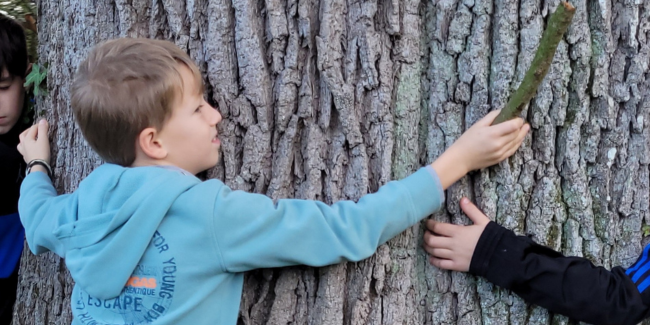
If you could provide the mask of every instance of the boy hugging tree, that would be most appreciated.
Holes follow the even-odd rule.
[[[529,128],[521,118],[489,127],[498,112],[493,112],[474,125],[434,162],[402,180],[390,182],[356,202],[342,201],[329,205],[316,201],[289,199],[274,201],[263,195],[231,190],[219,180],[201,181],[193,175],[217,165],[220,143],[216,126],[222,120],[219,112],[204,100],[202,79],[196,66],[186,54],[170,42],[145,39],[117,39],[98,45],[79,66],[72,89],[72,108],[78,125],[88,143],[106,162],[84,179],[73,193],[58,195],[50,182],[48,124],[43,120],[22,134],[19,148],[30,170],[21,187],[20,211],[30,249],[35,253],[50,251],[62,256],[75,282],[72,299],[73,324],[236,324],[243,284],[243,271],[303,264],[317,267],[348,261],[359,261],[372,255],[380,245],[440,208],[444,200],[443,190],[471,170],[492,165],[513,154],[522,142]]]

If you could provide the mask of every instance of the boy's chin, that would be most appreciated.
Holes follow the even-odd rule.
[[[203,170],[201,170],[201,172],[205,172],[210,170],[216,167],[217,166],[221,159],[220,155],[215,158],[217,159],[215,159],[205,166]]]
[[[5,125],[0,124],[0,135],[3,135],[9,133],[12,129],[17,123],[12,123],[10,124],[8,123]]]

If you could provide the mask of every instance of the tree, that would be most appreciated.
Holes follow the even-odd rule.
[[[467,128],[493,108],[502,108],[530,65],[550,11],[557,7],[559,0],[444,0],[424,1],[264,0],[129,1],[39,0],[39,60],[49,63],[48,95],[38,100],[39,109],[51,121],[56,182],[59,192],[70,192],[100,161],[83,140],[73,121],[70,107],[70,82],[76,67],[95,43],[122,35],[170,39],[188,52],[204,73],[209,99],[218,104],[224,117],[220,130],[223,146],[223,161],[206,176],[222,178],[232,188],[265,193],[274,198],[294,197],[332,202],[343,199],[356,199],[392,179],[399,179],[434,159]],[[523,147],[509,160],[491,168],[471,173],[446,192],[447,206],[432,218],[467,224],[457,204],[461,196],[469,196],[490,216],[509,228],[570,255],[584,256],[603,266],[630,265],[641,251],[650,221],[650,133],[650,6],[644,1],[575,1],[570,1],[577,9],[572,25],[559,46],[550,71],[524,114],[533,128]],[[415,226],[379,249],[372,259],[322,268],[295,267],[278,270],[264,270],[248,273],[240,310],[242,324],[570,324],[566,318],[526,304],[516,296],[469,275],[438,270],[429,265],[420,247],[422,226]],[[53,255],[34,257],[27,252],[22,261],[16,324],[69,324],[71,283],[63,262]]]

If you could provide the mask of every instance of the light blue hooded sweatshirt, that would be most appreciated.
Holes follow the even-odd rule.
[[[268,268],[302,264],[318,267],[348,261],[358,261],[371,256],[380,245],[438,209],[444,198],[440,183],[433,169],[422,169],[405,179],[388,183],[376,193],[364,196],[359,202],[341,201],[329,206],[321,202],[291,199],[274,201],[267,196],[232,190],[218,180],[201,181],[178,171],[156,167],[126,168],[106,163],[93,171],[72,194],[58,195],[47,175],[41,172],[33,172],[26,177],[21,188],[19,211],[30,249],[36,254],[52,251],[63,257],[75,283],[71,299],[74,319],[72,324],[189,324],[193,325],[236,324],[243,286],[243,272],[259,268]]]

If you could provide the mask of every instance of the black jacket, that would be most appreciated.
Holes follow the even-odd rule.
[[[482,276],[494,284],[512,291],[528,302],[574,319],[597,325],[614,324],[637,324],[650,315],[650,276],[650,262],[649,257],[650,245],[646,246],[638,260],[627,270],[621,267],[614,267],[611,271],[601,267],[594,266],[588,259],[576,257],[567,257],[547,247],[536,244],[529,237],[517,236],[511,231],[491,221],[478,241],[470,266],[470,272],[476,275]]]
[[[17,150],[17,146],[19,142],[19,134],[28,127],[20,121],[7,133],[0,136],[0,216],[11,214],[17,212],[17,208],[20,186],[24,174],[25,164],[21,155]]]

